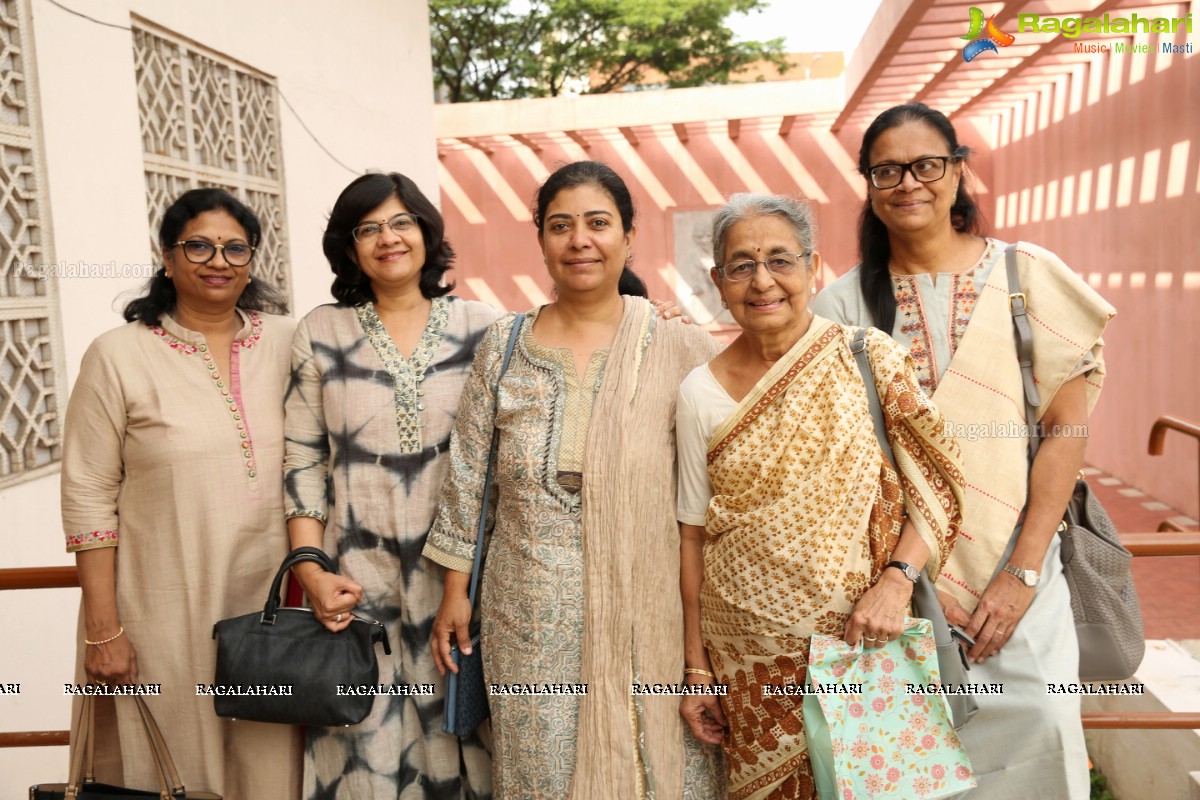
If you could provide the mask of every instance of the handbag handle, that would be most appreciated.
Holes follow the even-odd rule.
[[[887,436],[883,412],[866,346],[867,328],[860,328],[851,340],[850,348],[865,386],[872,423],[879,446],[885,457],[891,464],[894,470],[898,471],[892,447]],[[932,581],[926,570],[921,570],[915,585],[913,599],[914,605],[922,608],[923,616],[931,621],[936,643],[944,647],[956,638],[971,648],[975,642],[957,627],[948,624]],[[970,666],[960,651],[964,667],[969,670]]]
[[[305,562],[314,562],[330,573],[337,571],[327,554],[315,547],[301,547],[293,550],[285,557],[271,585],[267,599],[260,620],[264,624],[274,624],[277,611],[281,604],[280,597],[282,582],[285,575],[292,566]]]
[[[1027,318],[1027,308],[1026,297],[1022,291],[1016,261],[1016,243],[1006,246],[1005,258],[1009,292],[1009,306],[1012,319],[1018,359],[1022,375],[1025,415],[1029,442],[1028,446],[1030,466],[1036,455],[1040,442],[1036,426],[1036,409],[1041,403],[1033,371],[1033,346],[1032,331]]]
[[[76,749],[72,757],[69,780],[65,794],[67,798],[77,797],[84,786],[95,782],[94,761],[95,721],[95,697],[87,694],[81,702]],[[186,792],[164,738],[144,699],[136,695],[132,698],[137,707],[159,779],[161,800],[170,800],[184,796]],[[84,763],[85,747],[86,751],[86,774]]]
[[[499,430],[493,425],[493,430],[482,496],[481,508],[477,526],[477,537],[468,595],[471,606],[475,607],[481,571],[486,529],[488,506],[494,474],[494,464],[498,447]],[[500,384],[508,368],[514,348],[522,327],[525,315],[519,313],[515,318],[505,350],[499,375],[497,379],[495,396],[497,404]]]

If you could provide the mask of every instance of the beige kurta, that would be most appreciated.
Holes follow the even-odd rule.
[[[197,696],[196,685],[214,681],[216,644],[211,637],[214,622],[261,608],[273,576],[288,548],[282,496],[283,397],[289,371],[292,319],[250,313],[233,347],[230,376],[221,376],[201,336],[163,316],[161,329],[134,322],[100,336],[86,352],[67,410],[62,475],[62,514],[69,552],[105,546],[117,548],[117,598],[121,624],[136,650],[140,683],[161,684],[161,695],[147,697],[186,787],[220,793],[227,799],[291,800],[299,795],[301,738],[297,727],[218,719],[210,696]],[[134,703],[127,698],[103,698],[98,707],[97,778],[142,790],[159,786]],[[83,682],[84,645],[79,645],[75,681]]]

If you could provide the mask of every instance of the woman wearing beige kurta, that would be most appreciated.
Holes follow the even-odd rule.
[[[275,292],[250,278],[250,260],[261,233],[253,213],[225,191],[208,189],[186,192],[165,214],[160,237],[165,268],[151,281],[150,292],[125,308],[129,324],[100,336],[85,354],[66,417],[62,482],[62,512],[68,550],[76,553],[82,591],[77,683],[161,684],[161,695],[147,698],[186,786],[237,798],[293,800],[299,793],[300,729],[217,718],[210,696],[199,696],[195,687],[212,683],[215,671],[214,622],[260,608],[277,567],[288,548],[282,513],[283,399],[289,368],[292,320],[262,312],[277,305]],[[158,787],[158,778],[131,698],[98,698],[96,742],[98,780],[142,789]]]
[[[672,431],[676,388],[685,373],[717,352],[716,343],[702,330],[656,320],[648,302],[619,294],[619,282],[634,241],[632,202],[624,183],[611,169],[592,161],[560,168],[541,188],[535,222],[558,300],[530,313],[497,394],[499,367],[513,319],[500,320],[486,334],[467,382],[451,442],[451,468],[424,554],[447,567],[444,596],[434,627],[434,656],[442,669],[450,668],[450,638],[469,646],[467,590],[493,423],[499,428],[496,526],[489,543],[481,595],[483,661],[487,682],[506,685],[587,684],[587,694],[491,695],[495,797],[502,800],[625,798],[714,798],[720,796],[714,749],[703,746],[684,730],[671,697],[631,696],[631,683],[679,683],[682,666],[682,619],[677,595],[669,590],[677,580],[678,537],[673,518],[674,452]]]

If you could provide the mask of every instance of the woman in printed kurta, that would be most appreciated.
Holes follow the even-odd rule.
[[[535,221],[558,300],[527,315],[508,370],[497,387],[501,360],[513,321],[508,318],[489,329],[468,379],[451,443],[452,466],[425,554],[448,568],[443,604],[434,627],[434,651],[442,668],[450,668],[450,636],[463,646],[469,643],[467,585],[476,546],[476,527],[493,425],[500,430],[496,467],[497,507],[486,559],[481,598],[483,662],[487,682],[517,687],[518,693],[491,695],[495,796],[515,800],[582,798],[715,798],[721,794],[714,750],[695,741],[684,729],[670,697],[631,697],[630,683],[679,683],[682,664],[682,622],[678,599],[669,589],[677,579],[678,540],[669,504],[674,484],[673,414],[676,387],[687,371],[716,353],[715,342],[703,331],[657,320],[646,301],[617,293],[634,238],[632,202],[622,180],[604,165],[581,161],[558,170],[540,190]],[[552,684],[587,685],[587,694],[520,694],[522,684],[553,690]]]
[[[868,333],[867,346],[898,471],[882,454],[872,424],[865,387],[849,346],[855,331],[814,316],[807,306],[821,258],[814,251],[809,207],[783,196],[735,195],[714,217],[714,281],[743,332],[722,355],[691,373],[680,388],[677,417],[680,460],[678,516],[683,528],[682,577],[690,681],[729,684],[728,697],[685,697],[680,708],[698,736],[725,744],[731,798],[813,798],[815,790],[803,727],[801,696],[763,697],[766,685],[804,685],[811,634],[819,633],[874,647],[900,635],[913,589],[904,567],[937,571],[950,552],[957,531],[962,482],[957,445],[946,432],[943,417],[919,390],[911,364],[901,349],[876,330]]]
[[[336,560],[338,575],[317,568],[297,569],[319,619],[334,631],[349,626],[353,610],[385,624],[394,654],[387,656],[377,647],[380,685],[433,687],[433,693],[377,695],[371,715],[357,725],[344,728],[309,728],[305,757],[306,798],[481,798],[490,796],[490,759],[479,735],[461,739],[440,730],[445,688],[428,651],[429,632],[440,598],[442,568],[420,556],[434,515],[437,491],[446,471],[450,432],[463,384],[483,332],[500,314],[488,305],[445,296],[450,289],[439,284],[453,257],[437,211],[410,179],[396,173],[365,175],[350,184],[335,204],[325,236],[325,252],[337,277],[333,290],[340,303],[318,307],[302,320],[295,334],[291,385],[286,402],[286,483],[288,524],[294,546],[319,546]]]
[[[1004,684],[1003,694],[977,697],[979,711],[959,734],[980,782],[970,798],[1088,798],[1089,782],[1078,695],[1048,700],[1045,684],[1078,682],[1078,647],[1056,533],[1084,458],[1087,416],[1097,400],[1104,376],[1101,334],[1115,311],[1050,252],[1029,243],[1018,243],[1016,264],[1033,334],[1033,372],[1041,403],[1037,411],[1044,437],[1033,464],[1029,465],[1024,391],[1014,341],[1004,243],[979,236],[978,213],[961,167],[966,155],[945,115],[920,104],[908,104],[885,111],[867,128],[858,163],[869,185],[860,233],[863,262],[827,288],[816,300],[817,311],[846,324],[877,325],[910,350],[924,391],[933,398],[961,437],[967,485],[961,543],[944,566],[939,584],[948,620],[974,636],[972,682]]]
[[[300,730],[296,727],[219,719],[209,696],[198,696],[195,686],[211,684],[215,673],[214,622],[260,608],[288,544],[282,520],[283,396],[287,381],[293,321],[265,313],[277,295],[249,275],[260,226],[250,210],[220,189],[188,191],[165,212],[160,237],[165,268],[151,282],[149,293],[126,307],[127,325],[100,336],[85,354],[66,414],[61,505],[68,550],[76,552],[83,595],[77,682],[161,684],[161,695],[147,698],[186,786],[233,797],[293,800],[299,795]],[[160,781],[131,698],[98,698],[95,740],[98,780],[156,791]]]

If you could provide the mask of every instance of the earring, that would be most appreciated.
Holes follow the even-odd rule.
[[[728,305],[726,299],[722,296],[721,303],[723,308],[728,308]]]
[[[815,286],[811,286],[813,287],[810,287],[810,295],[816,296],[814,295],[817,293],[817,289]]]
[[[249,284],[253,282],[252,276],[248,276],[247,280],[247,284]]]
[[[957,202],[958,195],[958,191],[957,187],[956,187],[952,196],[952,206],[956,204]]]

